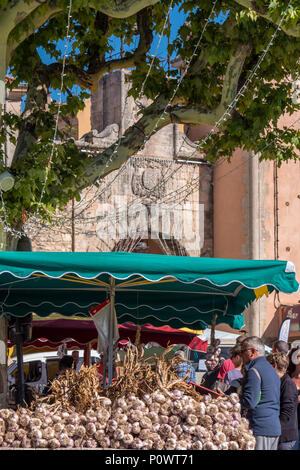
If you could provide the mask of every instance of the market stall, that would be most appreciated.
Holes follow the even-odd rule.
[[[175,329],[185,326],[199,330],[210,324],[226,323],[235,329],[243,326],[243,312],[251,302],[274,291],[294,292],[299,288],[292,263],[273,261],[228,260],[121,253],[11,253],[0,254],[0,291],[3,315],[18,319],[33,312],[41,318],[57,313],[66,317],[79,316],[84,320],[103,303],[109,307],[109,384],[112,378],[113,326],[112,320],[116,311],[118,323],[133,322],[140,325],[148,322],[157,327],[165,325]],[[113,448],[170,450],[174,449],[221,450],[254,449],[255,441],[247,420],[240,415],[239,397],[235,394],[216,400],[211,395],[200,397],[192,385],[177,377],[176,368],[159,357],[155,366],[140,360],[139,352],[129,350],[125,362],[126,374],[118,379],[114,385],[100,390],[96,370],[88,367],[77,373],[73,370],[67,371],[61,380],[54,384],[48,402],[37,400],[33,411],[26,408],[20,411],[0,410],[1,426],[5,429],[1,446],[10,447],[59,448]],[[46,419],[48,428],[42,427]]]
[[[111,312],[116,310],[118,323],[131,322],[138,324],[150,323],[154,326],[168,325],[173,328],[187,327],[201,329],[211,324],[226,323],[233,328],[240,329],[243,325],[243,311],[255,300],[274,291],[289,293],[297,291],[299,286],[295,278],[295,268],[291,262],[269,260],[265,261],[183,257],[120,252],[106,253],[78,253],[2,252],[0,256],[0,294],[2,302],[2,313],[9,317],[22,317],[32,312],[41,317],[45,317],[55,313],[68,317],[75,316],[88,317],[91,310],[109,297]],[[112,378],[112,367],[113,327],[111,323],[109,343],[109,383]]]

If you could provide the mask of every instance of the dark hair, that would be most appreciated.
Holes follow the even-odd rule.
[[[60,359],[58,367],[59,370],[63,370],[72,368],[73,364],[74,364],[74,360],[72,356],[65,355]]]
[[[282,352],[286,354],[288,354],[289,348],[288,343],[284,341],[280,340],[277,340],[273,342],[272,347],[277,349],[279,351],[277,352]]]
[[[234,347],[229,350],[231,358],[236,356],[241,355],[241,343],[238,343],[238,344],[234,346]]]
[[[238,336],[236,339],[236,345],[237,345],[241,344],[244,340],[248,338],[247,334],[245,334]]]

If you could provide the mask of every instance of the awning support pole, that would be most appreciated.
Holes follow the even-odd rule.
[[[91,342],[84,346],[84,364],[87,368],[88,367],[91,365],[90,357],[91,347]]]
[[[109,331],[109,337],[108,358],[108,385],[112,385],[113,373],[113,321],[114,317],[115,299],[115,280],[112,276],[110,279],[110,310]]]
[[[218,315],[216,314],[214,314],[211,324],[211,345],[214,345],[215,341],[215,334],[216,322]]]
[[[23,343],[23,339],[21,327],[21,322],[20,318],[16,318],[16,347],[17,353],[18,375],[18,403],[21,407],[25,407],[25,379],[24,375],[23,354],[22,345]]]

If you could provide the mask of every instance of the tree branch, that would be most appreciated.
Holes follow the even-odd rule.
[[[159,119],[167,103],[166,98],[160,96],[147,108],[146,112],[137,123],[133,124],[124,134],[121,141],[118,146],[116,153],[113,153],[116,148],[116,142],[100,154],[94,156],[86,167],[86,171],[80,182],[78,180],[80,190],[94,183],[99,177],[103,178],[111,172],[119,168],[133,155],[143,148],[144,142],[146,136],[154,135],[158,131],[165,126],[171,123],[171,116],[167,114],[161,119]],[[110,162],[108,167],[106,167],[107,162]]]
[[[153,37],[152,31],[149,27],[148,16],[149,18],[149,12],[147,8],[137,14],[137,20],[138,30],[140,34],[139,44],[134,53],[131,54],[126,57],[112,60],[104,63],[99,62],[93,69],[92,73],[78,68],[77,66],[68,63],[65,67],[65,73],[68,74],[75,75],[77,80],[77,84],[83,88],[89,89],[93,92],[97,91],[99,82],[104,75],[115,70],[134,67],[145,55],[150,49]],[[62,64],[58,63],[54,63],[46,66],[49,73],[61,73],[62,69]]]
[[[62,7],[57,6],[54,2],[50,3],[46,11],[44,5],[39,4],[39,7],[30,12],[26,18],[25,17],[21,23],[20,20],[11,31],[8,37],[7,48],[7,63],[8,65],[14,51],[18,46],[21,43],[25,40],[32,34],[40,27],[48,21],[54,16],[58,13],[62,11]]]
[[[226,73],[224,78],[221,101],[219,105],[213,110],[201,108],[193,105],[182,107],[174,108],[170,110],[172,117],[172,122],[196,125],[205,124],[212,125],[219,120],[224,113],[229,104],[232,102],[237,92],[239,79],[241,74],[246,57],[248,56],[251,50],[251,46],[242,44],[238,46],[235,52],[230,59],[226,69]]]
[[[80,184],[80,190],[94,183],[100,176],[104,177],[118,168],[143,147],[145,138],[151,136],[167,125],[173,122],[194,125],[205,124],[214,125],[223,114],[227,107],[231,102],[236,94],[240,75],[246,58],[250,52],[251,48],[249,45],[239,45],[229,61],[225,75],[221,101],[215,110],[202,109],[195,106],[176,107],[178,108],[169,107],[164,115],[161,115],[165,109],[168,102],[167,98],[160,96],[148,107],[145,113],[138,122],[131,126],[125,133],[119,146],[117,151],[113,154],[116,144],[114,144],[99,155],[94,156],[88,166]],[[108,161],[110,166],[106,167]]]
[[[99,5],[98,10],[113,18],[127,18],[134,15],[140,11],[150,6],[157,4],[159,0],[125,0],[117,6],[112,4],[114,3],[110,0],[107,0],[104,5]]]
[[[258,16],[262,17],[278,25],[280,21],[280,17],[275,21],[273,20],[271,16],[268,12],[268,6],[263,9],[253,0],[234,0],[235,2],[244,7],[248,9],[250,9],[256,12]],[[287,35],[295,37],[300,37],[300,25],[299,22],[296,26],[288,28],[281,24],[281,28]]]
[[[41,118],[40,115],[42,111],[46,109],[48,105],[48,91],[50,86],[50,82],[47,73],[42,74],[34,74],[32,81],[28,86],[27,97],[24,111],[22,117],[22,124],[20,129],[16,147],[14,153],[11,166],[14,167],[22,163],[22,159],[26,156],[30,149],[37,141],[39,137],[37,130],[38,126],[42,124],[40,122]]]

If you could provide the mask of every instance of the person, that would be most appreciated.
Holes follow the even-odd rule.
[[[65,355],[59,360],[58,369],[55,379],[60,379],[60,377],[64,376],[67,370],[72,369],[74,366],[74,360],[72,356]],[[50,394],[50,392],[52,381],[49,380],[47,384],[44,388],[42,392],[42,394],[46,396]]]
[[[60,360],[58,366],[58,376],[60,376],[65,375],[66,371],[66,370],[74,368],[75,370],[75,362],[73,357],[68,355],[64,355]]]
[[[294,446],[292,450],[300,450],[300,445],[299,447],[300,439],[300,347],[297,347],[292,349],[289,354],[289,358],[290,362],[289,364],[288,373],[291,377],[296,386],[298,395],[297,417],[298,425],[298,437]]]
[[[243,378],[242,369],[243,361],[242,363],[241,347],[241,343],[237,343],[230,351],[230,357],[233,364],[234,365],[234,369],[230,369],[226,374],[224,380],[225,384],[229,385],[232,381],[237,380]]]
[[[82,365],[82,363],[79,359],[79,351],[74,351],[73,350],[72,355],[74,362],[74,367],[76,372],[80,372],[79,371]]]
[[[243,376],[242,369],[243,361],[242,363],[241,348],[241,344],[237,343],[230,351],[230,357],[235,367],[235,368],[228,371],[225,376],[224,381],[217,381],[216,386],[216,391],[222,395],[226,394],[236,393],[240,394]]]
[[[245,374],[243,381],[242,388],[241,403],[242,413],[249,421],[249,427],[252,429],[256,442],[255,450],[277,450],[279,438],[281,434],[281,429],[279,417],[280,411],[280,379],[276,371],[266,359],[265,354],[264,344],[260,338],[253,336],[245,339],[241,345],[241,353],[243,361],[243,367]]]
[[[20,402],[19,378],[19,374],[17,372],[15,375],[15,383],[10,386],[9,389],[13,402],[13,406],[17,406]],[[25,404],[29,407],[34,399],[33,394],[32,388],[28,386],[25,381],[24,386],[24,400]]]
[[[174,357],[178,362],[176,368],[178,375],[179,378],[185,378],[186,382],[191,382],[196,383],[196,376],[194,367],[190,364],[190,362],[185,359],[184,351],[180,350],[175,352]]]
[[[297,413],[298,397],[297,388],[290,376],[286,373],[289,363],[289,359],[284,351],[269,354],[267,357],[268,362],[274,367],[280,378],[281,385],[280,386],[280,414],[281,434],[278,446],[278,450],[291,450],[295,444],[298,437],[298,426]]]
[[[207,370],[207,372],[203,375],[201,383],[201,386],[211,390],[216,390],[217,384],[217,377],[220,369],[220,365],[219,360],[215,358],[210,354],[209,353],[206,357],[205,363]]]
[[[222,364],[219,371],[217,379],[220,381],[224,381],[226,375],[230,370],[235,369],[235,366],[231,358],[227,358]],[[247,337],[244,333],[236,338],[236,345],[241,344]]]
[[[272,352],[274,353],[278,352],[282,352],[286,354],[287,355],[289,351],[289,347],[288,343],[282,340],[277,340],[273,342],[272,347]]]

